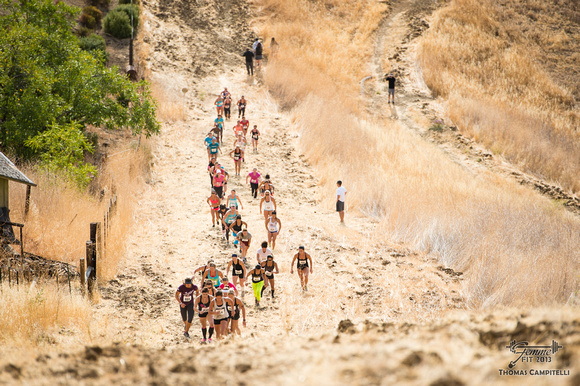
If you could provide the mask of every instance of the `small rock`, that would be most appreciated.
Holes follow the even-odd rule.
[[[238,363],[240,364],[236,364],[235,369],[241,373],[245,373],[250,370],[252,366],[250,364],[246,363]]]
[[[19,379],[22,373],[22,372],[21,368],[15,365],[10,363],[11,364],[7,364],[4,368],[5,369],[3,370],[12,375],[13,378],[18,379]]]
[[[339,322],[338,329],[337,327],[338,332],[343,333],[347,333],[352,334],[356,332],[354,325],[349,319],[347,319]]]
[[[421,353],[414,352],[410,354],[400,363],[408,367],[413,367],[421,363],[422,362],[422,358],[420,354]]]

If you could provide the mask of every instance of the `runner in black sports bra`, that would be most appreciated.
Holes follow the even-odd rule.
[[[303,291],[308,291],[307,287],[309,274],[313,273],[312,263],[312,259],[310,255],[305,252],[304,246],[300,246],[299,251],[293,258],[291,265],[291,269],[290,273],[293,274],[294,269],[293,265],[296,260],[297,262],[297,269]]]
[[[271,295],[274,299],[275,283],[274,275],[279,273],[278,265],[274,260],[273,255],[268,255],[266,260],[261,263],[262,266],[265,272],[265,285],[264,289],[269,286],[271,290]]]
[[[210,317],[208,318],[208,314],[210,305],[213,298],[209,295],[209,290],[207,287],[202,289],[202,294],[196,298],[195,302],[195,306],[198,310],[198,315],[200,319],[201,328],[203,337],[201,343],[205,343],[208,341],[207,336],[207,324],[208,320],[210,325],[209,334],[209,342],[211,342],[211,338],[213,334],[214,330],[214,326],[213,319]]]
[[[245,293],[245,283],[246,269],[241,259],[239,259],[237,253],[232,254],[232,260],[228,264],[226,272],[226,275],[228,275],[231,266],[232,270],[232,282],[236,288],[241,289],[241,296],[243,297]],[[237,284],[239,280],[239,285]]]
[[[245,307],[241,299],[235,297],[234,293],[230,292],[228,295],[231,300],[233,301],[234,305],[233,314],[231,318],[231,331],[234,335],[236,333],[241,334],[239,327],[240,310],[241,308],[243,320],[243,326],[246,327],[246,316]]]

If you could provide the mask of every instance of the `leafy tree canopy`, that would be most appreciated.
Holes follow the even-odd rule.
[[[94,125],[111,129],[130,128],[134,134],[143,133],[148,136],[159,132],[160,125],[155,117],[155,103],[151,96],[148,84],[144,81],[132,83],[115,68],[106,68],[103,54],[98,51],[87,52],[80,48],[78,39],[72,32],[79,9],[60,2],[55,4],[50,0],[0,0],[0,149],[6,149],[20,157],[33,158],[42,158],[42,153],[51,146],[42,141],[58,140],[58,135],[43,135],[46,131],[75,130],[81,133],[86,125]],[[71,141],[84,150],[93,150],[85,141]],[[76,166],[82,166],[74,156]]]

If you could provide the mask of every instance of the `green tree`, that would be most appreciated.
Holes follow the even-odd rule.
[[[148,83],[144,81],[132,83],[116,68],[106,68],[104,55],[98,51],[86,52],[79,47],[79,40],[72,32],[79,10],[60,2],[55,4],[50,0],[0,0],[0,148],[8,149],[17,156],[30,158],[41,157],[47,146],[37,146],[32,139],[48,130],[54,131],[56,127],[68,127],[73,121],[81,131],[88,124],[110,129],[129,128],[136,134],[143,133],[148,136],[159,132],[160,126],[155,117],[155,102],[151,96]],[[59,138],[53,135],[47,138]]]

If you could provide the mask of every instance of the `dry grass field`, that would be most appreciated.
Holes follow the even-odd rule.
[[[449,100],[449,115],[462,131],[523,168],[575,192],[580,191],[580,111],[576,102],[580,94],[578,62],[580,62],[580,7],[575,0],[549,1],[527,0],[478,1],[473,0],[455,0],[436,13],[431,27],[421,42],[420,59],[427,84],[437,94]]]
[[[380,237],[397,241],[407,242],[437,256],[446,264],[467,273],[469,299],[472,305],[490,307],[501,304],[522,306],[566,302],[572,293],[578,290],[579,277],[580,221],[567,213],[558,205],[491,173],[474,176],[447,158],[432,145],[425,142],[394,122],[375,122],[364,115],[357,94],[359,80],[365,75],[374,38],[363,32],[377,27],[385,6],[372,1],[365,6],[356,2],[318,2],[316,6],[307,1],[281,2],[265,0],[255,2],[261,17],[260,34],[267,43],[272,35],[281,43],[280,55],[269,64],[264,78],[268,87],[284,106],[292,109],[296,128],[300,134],[302,150],[316,167],[326,192],[320,200],[330,203],[335,180],[342,179],[350,193],[349,206],[382,221]],[[515,75],[522,68],[519,88],[530,87],[530,93],[537,93],[538,87],[552,94],[544,108],[569,108],[573,96],[548,79],[535,79],[536,74],[523,63],[510,67]],[[559,131],[545,132],[537,138],[562,136],[557,140],[572,148],[578,144],[571,141],[571,131],[562,127]],[[561,150],[545,141],[546,152],[556,156]],[[346,33],[357,38],[350,46],[340,40]],[[481,71],[476,62],[466,61],[463,65],[475,72]],[[561,167],[574,169],[574,160],[571,156]],[[455,36],[454,43],[468,51],[462,40]],[[531,96],[522,102],[531,105],[536,99]],[[526,150],[529,144],[512,145]],[[335,61],[325,59],[327,55],[335,55]],[[434,39],[427,35],[424,46]],[[439,48],[440,56],[447,50]]]

